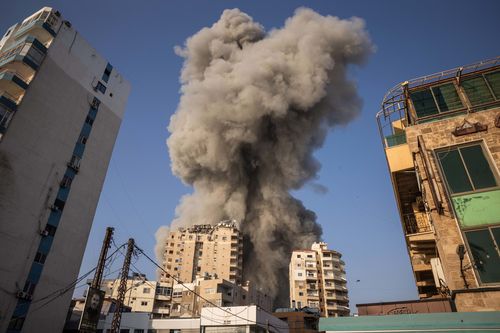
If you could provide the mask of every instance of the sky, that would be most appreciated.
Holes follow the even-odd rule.
[[[376,50],[365,66],[351,70],[364,104],[361,115],[346,126],[333,128],[323,146],[315,155],[322,165],[317,182],[329,188],[327,193],[319,193],[308,185],[293,193],[310,209],[315,211],[323,228],[323,239],[330,247],[342,253],[346,266],[351,310],[355,312],[355,304],[372,302],[417,299],[417,294],[375,117],[385,92],[402,81],[490,58],[500,55],[500,46],[498,42],[500,2],[492,0],[460,1],[244,1],[39,1],[32,0],[13,1],[1,0],[0,32],[44,6],[54,7],[120,72],[131,82],[132,88],[125,115],[115,146],[83,260],[80,274],[84,274],[96,265],[106,226],[114,226],[116,244],[123,244],[132,236],[137,245],[153,256],[155,241],[154,234],[159,226],[171,224],[180,197],[192,190],[172,175],[166,142],[168,122],[179,101],[179,76],[183,60],[174,53],[174,46],[183,44],[188,37],[217,21],[225,8],[240,8],[267,29],[280,28],[297,7],[308,7],[322,14],[348,18],[356,16],[364,19]],[[151,279],[155,278],[155,268],[143,257],[135,258],[135,267]],[[80,296],[84,288],[79,288],[74,294]],[[107,278],[117,277],[115,272]]]

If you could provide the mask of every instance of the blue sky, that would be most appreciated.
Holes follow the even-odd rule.
[[[492,1],[255,1],[38,1],[3,1],[0,13],[0,32],[44,6],[56,7],[68,21],[132,83],[132,89],[123,123],[117,140],[81,268],[81,274],[95,266],[106,226],[114,226],[116,243],[121,245],[131,236],[146,252],[153,253],[154,233],[160,225],[170,224],[179,198],[190,190],[171,174],[169,157],[165,142],[168,135],[166,128],[179,100],[179,75],[183,60],[174,54],[173,48],[203,27],[213,25],[225,8],[240,8],[268,29],[281,26],[297,7],[309,7],[322,14],[347,18],[355,15],[364,19],[377,50],[364,67],[353,70],[364,105],[361,115],[349,125],[333,129],[322,148],[315,154],[322,164],[318,181],[330,190],[320,195],[307,186],[294,194],[316,213],[324,231],[324,240],[333,248],[343,253],[347,271],[351,308],[357,303],[410,299],[415,299],[417,295],[376,123],[375,116],[385,92],[397,83],[416,77],[494,57],[500,54],[500,46],[498,42],[500,2]],[[153,279],[155,269],[144,258],[139,258],[135,266]]]

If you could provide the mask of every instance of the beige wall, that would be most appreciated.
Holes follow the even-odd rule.
[[[241,283],[242,265],[242,237],[236,226],[232,223],[220,223],[215,226],[195,226],[192,228],[175,231],[170,232],[165,249],[164,269],[169,273],[163,273],[160,281],[171,282],[168,274],[177,277],[180,281],[189,283],[195,280],[197,276],[212,275],[237,283]]]
[[[499,108],[470,114],[466,116],[459,116],[439,121],[426,123],[409,127],[406,131],[407,139],[411,152],[416,154],[416,161],[423,181],[424,193],[424,198],[429,204],[431,210],[430,214],[435,234],[439,256],[441,260],[447,284],[450,290],[464,289],[465,285],[460,272],[460,261],[456,252],[458,244],[464,244],[464,240],[456,219],[447,194],[446,187],[439,168],[433,154],[434,150],[445,147],[458,145],[470,142],[482,142],[495,166],[497,175],[500,167],[500,129],[495,126],[494,121],[499,112]],[[473,293],[457,294],[456,303],[458,311],[500,310],[499,292],[485,292],[483,293]],[[456,137],[451,132],[463,123],[465,118],[471,123],[479,122],[484,125],[488,125],[488,131],[480,132]],[[434,182],[430,182],[424,172],[424,162],[419,152],[417,140],[417,136],[421,136],[427,150],[427,159],[434,175]],[[464,262],[466,280],[470,288],[480,287],[475,272],[471,263],[471,259],[467,253]],[[442,203],[444,209],[443,214],[439,214],[436,209],[436,204],[431,195],[431,185],[435,188],[439,199]]]
[[[297,250],[293,251],[289,268],[290,286],[290,306],[299,308],[307,306],[320,309],[321,317],[342,316],[349,315],[347,289],[347,283],[345,273],[344,263],[341,259],[341,254],[336,251],[327,249],[327,243],[314,243],[311,250]]]

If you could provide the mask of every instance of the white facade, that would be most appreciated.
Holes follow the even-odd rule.
[[[130,85],[105,59],[98,54],[58,12],[49,8],[44,8],[21,23],[9,28],[0,43],[0,251],[5,254],[0,264],[0,331],[8,331],[39,332],[61,332],[71,299],[72,290],[55,297],[47,296],[70,285],[77,277],[98,201],[115,141],[123,116]]]
[[[207,333],[221,332],[232,333],[270,332],[279,333],[286,333],[289,331],[288,324],[262,309],[254,305],[255,306],[240,306],[223,308],[209,307],[203,308],[201,314],[201,333]]]
[[[288,333],[288,324],[265,311],[254,305],[255,306],[240,306],[219,308],[213,307],[204,307],[201,313],[201,318],[152,319],[147,313],[123,313],[120,328],[122,330],[131,333],[142,330],[146,332],[153,329],[155,333],[169,333],[173,332],[188,333],[207,333],[214,332],[237,333],[262,333],[268,331],[271,333]],[[111,327],[113,314],[109,314],[105,320],[99,322],[97,333],[104,332]]]

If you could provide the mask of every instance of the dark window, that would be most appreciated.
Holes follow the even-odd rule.
[[[46,231],[47,236],[54,236],[56,232],[57,228],[58,227],[52,226],[54,225],[47,224],[45,228],[45,233]]]
[[[92,126],[94,122],[94,119],[90,118],[92,117],[87,116],[85,122],[90,125]]]
[[[72,178],[66,175],[64,175],[62,180],[61,181],[60,186],[64,188],[66,188],[70,187],[72,182]]]
[[[76,171],[78,171],[79,170],[81,158],[75,155],[73,155],[69,163],[68,164],[69,167]]]
[[[471,104],[471,105],[475,106],[481,104],[494,101],[494,98],[491,93],[486,83],[486,82],[482,76],[474,78],[462,80],[464,81],[461,84]]]
[[[99,91],[104,94],[106,91],[106,86],[99,81],[96,86],[95,89],[97,91]]]
[[[452,83],[442,85],[433,87],[418,91],[412,92],[410,95],[412,101],[418,118],[425,117],[462,108],[463,106],[455,87]]]
[[[498,247],[500,240],[500,227],[497,227],[491,228],[464,232],[469,245],[470,251],[473,257],[475,267],[480,277],[482,283],[491,283],[500,282],[500,257]]]
[[[36,285],[36,284],[29,281],[26,281],[25,286],[24,284],[23,292],[28,293],[26,294],[32,295],[34,292]]]
[[[44,263],[46,259],[46,254],[40,253],[42,252],[37,252],[35,256],[34,261],[41,264],[45,264]]]
[[[87,140],[87,137],[83,135],[81,135],[79,139],[79,142],[82,144],[86,144]]]
[[[60,199],[56,199],[54,202],[54,203],[51,208],[55,211],[62,211],[64,209],[65,203],[64,201]]]
[[[451,193],[454,194],[473,191],[497,186],[497,182],[480,144],[451,148],[437,152],[437,156],[442,168],[446,182]]]
[[[108,63],[105,69],[103,74],[102,79],[104,81],[107,83],[111,74],[113,67],[112,65]]]
[[[500,71],[490,73],[484,75],[497,100],[500,99]]]

